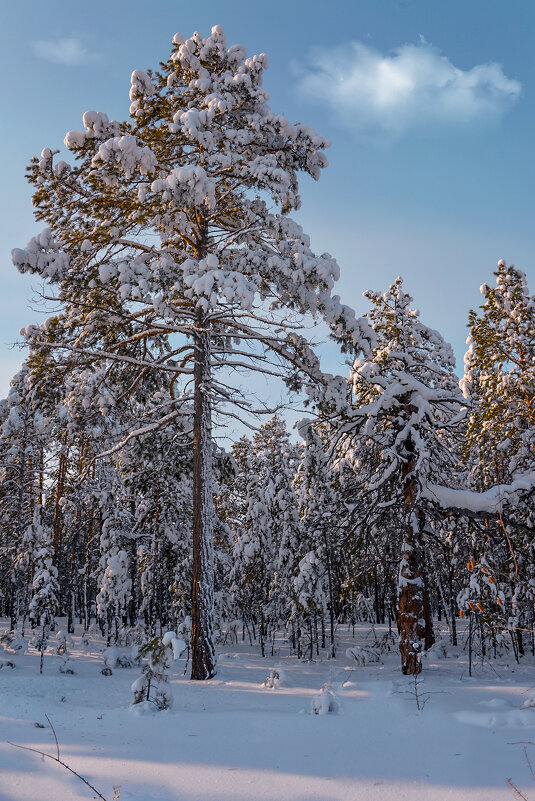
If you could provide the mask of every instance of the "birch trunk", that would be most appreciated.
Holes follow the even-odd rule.
[[[212,450],[210,388],[211,373],[210,364],[210,338],[203,316],[199,313],[195,327],[194,341],[195,347],[194,388],[193,523],[192,605],[192,679],[203,680],[213,677],[216,672],[216,662],[214,632],[214,599],[213,536],[214,518],[212,476]]]

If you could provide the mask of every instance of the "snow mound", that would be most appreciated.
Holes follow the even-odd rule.
[[[112,669],[117,667],[126,668],[133,668],[136,654],[132,653],[133,649],[121,650],[116,646],[110,646],[103,651],[103,659],[105,667]]]
[[[161,709],[151,700],[146,700],[136,703],[132,703],[129,708],[129,709],[134,715],[139,716],[147,715],[154,716],[163,712],[169,711],[166,709]],[[135,681],[132,686],[134,688]]]
[[[28,650],[28,642],[26,638],[16,632],[9,631],[2,635],[0,641],[3,645],[5,652],[23,655]]]
[[[452,646],[448,640],[440,640],[435,642],[431,648],[424,652],[423,656],[428,659],[454,659],[459,657],[460,649],[456,646]]]
[[[489,704],[491,710],[485,711],[462,710],[454,713],[454,718],[460,723],[487,729],[504,728],[521,728],[532,727],[535,722],[528,709],[516,709],[511,707],[506,702],[497,704],[494,708]]]
[[[311,714],[319,715],[334,714],[338,713],[340,709],[339,701],[334,691],[330,688],[328,684],[324,684],[319,694],[318,694],[311,699]]]

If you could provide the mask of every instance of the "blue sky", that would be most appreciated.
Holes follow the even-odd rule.
[[[530,0],[512,0],[507,4],[493,0],[332,0],[328,3],[273,0],[268,4],[222,0],[187,3],[180,0],[71,2],[18,0],[17,4],[4,2],[0,11],[3,111],[0,121],[4,158],[0,205],[1,292],[0,297],[0,395],[4,395],[22,354],[9,348],[21,326],[40,319],[31,297],[37,280],[19,275],[11,263],[10,250],[24,245],[41,226],[33,221],[30,188],[24,177],[25,165],[46,146],[59,147],[67,130],[80,127],[82,112],[93,108],[121,120],[128,115],[129,80],[132,69],[152,67],[167,56],[174,32],[208,34],[213,23],[224,26],[229,44],[242,43],[249,53],[267,51],[270,63],[265,82],[274,109],[292,119],[315,127],[330,138],[329,165],[318,184],[307,178],[302,184],[303,207],[297,216],[317,251],[333,253],[341,267],[339,291],[344,301],[361,312],[367,308],[361,296],[365,288],[384,289],[401,274],[426,323],[439,330],[453,344],[462,373],[467,311],[480,303],[479,285],[491,279],[498,259],[503,258],[525,271],[535,293],[535,243],[534,239],[535,163],[532,138],[535,127],[535,4]],[[333,370],[334,350],[326,348],[326,366]]]

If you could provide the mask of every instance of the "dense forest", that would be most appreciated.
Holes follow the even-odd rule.
[[[209,37],[175,37],[170,58],[156,71],[132,73],[130,120],[119,123],[98,112],[86,112],[83,131],[70,131],[64,140],[74,163],[55,159],[58,152],[47,148],[28,167],[37,216],[46,230],[12,255],[18,269],[44,278],[46,299],[57,309],[43,324],[25,328],[28,356],[0,409],[0,615],[9,616],[12,629],[33,630],[43,650],[56,616],[66,616],[68,628],[98,626],[109,643],[146,641],[170,628],[192,637],[192,678],[208,679],[216,673],[216,642],[240,637],[268,653],[276,633],[284,631],[298,656],[312,658],[323,648],[336,655],[338,625],[365,620],[391,624],[399,632],[402,672],[419,673],[422,652],[433,644],[433,620],[446,620],[454,644],[457,618],[466,616],[481,648],[491,655],[505,640],[518,658],[528,648],[534,652],[535,574],[533,489],[535,485],[535,303],[522,272],[500,260],[492,284],[482,286],[482,306],[469,314],[469,337],[463,378],[456,377],[452,350],[439,333],[423,323],[399,277],[386,292],[365,292],[370,309],[360,318],[333,293],[339,267],[329,254],[315,254],[306,235],[288,214],[300,205],[297,176],[301,170],[316,179],[325,165],[325,139],[305,126],[292,124],[269,108],[262,82],[265,56],[246,57],[242,47],[228,47],[218,26]],[[253,373],[284,381],[289,393],[303,393],[307,410],[294,443],[283,418],[242,389]],[[308,335],[311,318],[325,324],[348,364],[345,375],[327,375]],[[217,444],[224,426],[237,419],[252,430],[226,451]]]

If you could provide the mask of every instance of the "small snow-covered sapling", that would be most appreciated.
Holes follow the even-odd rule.
[[[143,666],[141,675],[131,686],[134,697],[133,706],[138,704],[153,705],[160,711],[171,707],[173,703],[173,698],[169,684],[170,674],[173,661],[181,656],[187,649],[186,643],[177,637],[176,632],[167,632],[162,638],[156,637],[151,640],[140,649],[139,654],[140,658],[146,657],[148,661]]]
[[[70,642],[67,635],[63,630],[59,630],[56,635],[57,644],[56,648],[56,652],[59,657],[61,657],[61,661],[59,667],[59,672],[72,675],[75,671],[68,665],[70,658],[68,651],[68,646]]]
[[[273,689],[286,686],[287,684],[287,677],[284,671],[280,667],[275,667],[270,673],[263,683],[263,686]]]
[[[340,705],[337,696],[326,682],[322,687],[320,693],[311,699],[311,714],[322,715],[336,713],[340,710]]]
[[[3,647],[9,649],[16,654],[24,654],[28,647],[27,639],[23,636],[15,631],[9,631],[0,637],[0,642],[5,646]]]

